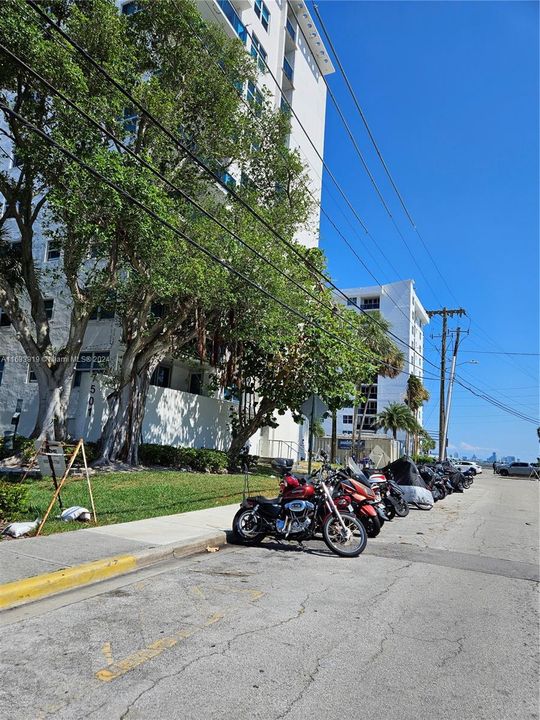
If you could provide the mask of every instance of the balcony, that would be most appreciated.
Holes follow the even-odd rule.
[[[293,87],[293,82],[294,72],[293,68],[289,62],[285,57],[283,63],[283,68],[284,82],[283,89],[285,90],[289,89]]]
[[[296,43],[296,31],[294,27],[289,19],[287,19],[286,24],[286,29],[288,33],[288,34],[293,42]]]
[[[233,29],[244,45],[247,41],[247,30],[237,14],[230,0],[216,0],[218,5],[231,25]]]

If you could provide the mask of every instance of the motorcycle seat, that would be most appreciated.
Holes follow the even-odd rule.
[[[256,496],[248,498],[248,499],[256,502],[261,505],[280,505],[280,497],[273,498],[269,498],[262,496]]]

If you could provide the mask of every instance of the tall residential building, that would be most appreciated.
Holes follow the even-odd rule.
[[[336,300],[347,304],[350,308],[368,312],[378,310],[390,324],[391,332],[400,339],[391,338],[403,353],[405,360],[404,368],[397,378],[391,379],[378,376],[370,387],[365,387],[366,392],[370,389],[366,412],[364,403],[359,407],[357,424],[359,428],[365,410],[363,432],[375,434],[375,416],[392,402],[403,402],[406,396],[407,382],[411,373],[423,380],[423,328],[430,321],[414,289],[414,281],[406,280],[377,286],[351,288],[342,290],[348,301],[340,295],[336,295]],[[353,427],[353,407],[338,410],[337,419],[337,436],[346,437],[352,435]],[[331,431],[331,424],[328,419],[325,423],[325,430],[328,435]],[[422,409],[418,419],[422,423]],[[405,438],[403,433],[397,437]]]
[[[313,20],[304,2],[280,0],[199,0],[197,4],[202,15],[207,19],[218,23],[232,37],[238,37],[252,56],[256,59],[261,73],[259,83],[269,91],[276,109],[292,109],[289,147],[298,149],[308,171],[313,196],[320,201],[322,181],[326,101],[326,85],[324,76],[335,71]],[[318,245],[319,211],[313,214],[308,228],[298,234],[297,240],[307,246],[312,247]],[[248,96],[254,97],[258,91],[257,87],[251,86],[246,89]]]
[[[203,17],[220,25],[230,37],[238,37],[247,51],[256,59],[260,69],[259,85],[267,87],[276,110],[292,108],[289,147],[298,149],[309,177],[313,196],[320,201],[322,179],[326,100],[325,75],[334,71],[330,59],[305,4],[298,0],[200,0],[197,4]],[[183,362],[170,358],[162,363],[154,374],[147,402],[143,431],[143,441],[188,446],[226,449],[230,440],[229,418],[232,402],[209,388],[212,368],[197,361]],[[115,368],[121,350],[119,325],[111,312],[98,307],[89,323],[74,379],[68,414],[68,431],[72,436],[95,440],[100,436],[104,420],[105,390],[99,381],[105,367]],[[18,433],[28,435],[33,428],[36,415],[36,379],[24,357],[9,318],[0,311],[0,433],[12,430],[11,419],[17,408],[22,408]],[[35,253],[47,299],[46,308],[53,340],[56,346],[63,345],[70,314],[69,298],[56,278],[62,259],[61,248],[41,237],[38,223]],[[299,454],[303,441],[303,430],[288,413],[280,418],[278,428],[265,428],[252,438],[252,452],[265,455]],[[298,234],[297,240],[309,247],[318,245],[319,213],[315,211],[308,226]],[[0,167],[14,174],[18,172],[12,150],[2,135],[0,139]],[[136,0],[117,0],[119,11],[126,15],[139,12]],[[250,84],[244,90],[247,99],[253,99],[261,88]],[[8,221],[7,225],[16,240],[18,230]],[[230,183],[239,182],[231,170]],[[4,199],[0,193],[0,211]]]

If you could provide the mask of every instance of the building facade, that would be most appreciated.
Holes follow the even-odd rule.
[[[257,62],[260,70],[259,84],[269,90],[275,109],[293,109],[288,146],[297,149],[305,165],[314,198],[320,201],[322,177],[326,99],[325,75],[334,70],[305,3],[280,0],[200,0],[197,4],[203,17],[220,25],[230,37],[238,37]],[[230,415],[235,403],[210,389],[212,368],[199,362],[180,362],[171,358],[160,365],[153,376],[143,426],[143,441],[226,450],[230,442]],[[120,326],[112,313],[98,307],[88,325],[73,384],[68,413],[68,433],[91,441],[99,439],[106,415],[107,374],[116,367],[118,356],[122,352]],[[18,434],[27,435],[33,430],[37,412],[36,381],[8,317],[0,311],[0,433],[13,431],[12,416],[20,410]],[[35,246],[36,263],[40,270],[40,281],[47,297],[46,305],[53,342],[58,348],[64,343],[70,315],[69,295],[58,279],[62,261],[61,249],[43,238],[38,223]],[[287,413],[276,428],[264,428],[251,439],[251,452],[267,456],[299,456],[303,454],[303,428]],[[306,226],[296,239],[310,248],[318,244],[319,214],[316,210]],[[0,140],[0,167],[14,174],[18,172],[11,148],[3,136]],[[120,12],[129,15],[139,11],[136,1],[117,2]],[[262,89],[250,84],[244,90],[247,100]],[[227,181],[233,185],[241,180],[232,172]],[[13,225],[12,235],[16,240],[17,232]],[[3,199],[0,193],[0,211]]]
[[[398,282],[377,286],[351,288],[342,290],[348,301],[340,295],[336,295],[336,300],[360,312],[378,311],[390,324],[390,331],[400,339],[391,338],[403,353],[405,360],[404,368],[397,378],[391,379],[378,376],[370,386],[365,386],[364,391],[369,394],[367,403],[358,407],[357,428],[362,425],[362,433],[367,435],[384,434],[383,431],[376,431],[374,426],[376,415],[392,402],[403,402],[406,396],[408,378],[411,373],[423,380],[423,368],[424,326],[430,321],[416,293],[412,279]],[[345,439],[353,434],[353,407],[338,410],[337,419],[337,430],[338,438]],[[331,434],[331,420],[325,420],[325,434]],[[422,423],[422,409],[417,419]],[[404,432],[397,438],[403,441]]]

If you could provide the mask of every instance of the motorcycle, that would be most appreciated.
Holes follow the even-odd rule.
[[[351,505],[347,507],[348,512],[339,511],[333,498],[335,479],[324,480],[321,471],[307,482],[298,479],[285,469],[281,485],[281,495],[275,498],[268,498],[263,496],[245,497],[233,520],[233,537],[237,542],[248,545],[258,544],[266,537],[272,537],[279,540],[295,540],[299,542],[313,538],[316,533],[321,533],[328,548],[336,554],[345,557],[356,557],[362,553],[367,543],[367,534],[363,524],[358,520]]]
[[[428,466],[424,465],[418,468],[419,472],[427,487],[432,493],[434,501],[437,502],[445,498],[447,494],[447,488],[444,477],[441,476]]]
[[[340,470],[337,474],[339,481],[335,487],[333,495],[336,505],[340,511],[352,507],[357,518],[362,522],[369,538],[374,538],[379,534],[382,526],[387,518],[386,514],[381,507],[380,496],[376,490],[349,476]]]
[[[347,467],[349,474],[380,492],[382,502],[387,520],[392,520],[395,516],[404,517],[409,513],[409,508],[399,485],[380,471],[364,466],[364,470],[353,460],[349,458]]]

